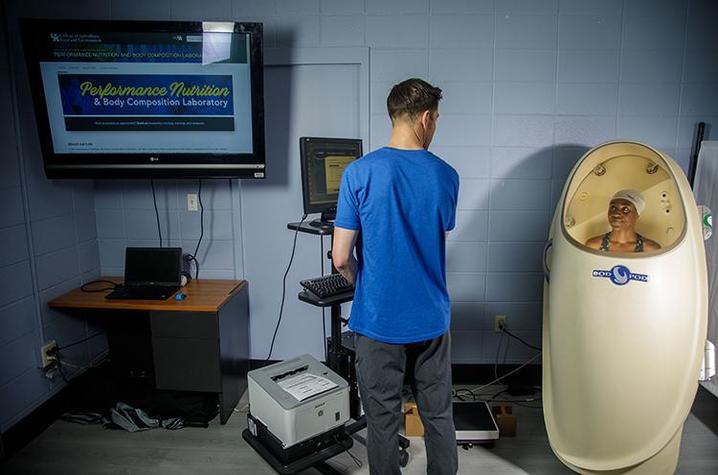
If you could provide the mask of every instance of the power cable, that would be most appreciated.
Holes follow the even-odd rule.
[[[538,351],[542,351],[542,349],[527,342],[521,338],[511,332],[504,327],[502,331],[502,332],[506,334],[510,337],[515,339],[520,342],[526,346],[530,348]]]
[[[277,333],[281,323],[286,294],[286,279],[292,264],[295,253],[298,233],[300,227],[307,217],[307,214],[304,214],[295,230],[291,255],[288,265],[283,277],[282,286],[282,296],[278,320],[274,332],[270,347],[269,353],[265,361],[269,361],[271,357]]]
[[[110,290],[115,290],[119,284],[110,280],[98,279],[99,280],[94,280],[81,285],[80,290],[83,292],[93,293],[94,292],[104,292]],[[100,283],[106,283],[111,285],[111,287],[104,287],[96,289],[92,289],[88,288],[88,286]]]
[[[157,205],[156,194],[154,183],[154,179],[150,179],[151,186],[153,198],[154,208],[156,216],[156,220],[158,233],[159,237],[159,247],[161,248],[163,247],[163,243],[161,230],[160,219]]]
[[[512,374],[518,371],[529,364],[541,355],[543,353],[538,353],[516,368],[509,372],[503,375],[488,383],[473,389],[468,390],[473,393],[482,389],[490,386]]]
[[[198,200],[200,208],[200,236],[197,243],[194,253],[192,255],[192,259],[195,264],[195,279],[198,279],[200,269],[199,267],[199,263],[197,259],[198,252],[203,238],[204,232],[204,208],[202,200],[202,181],[201,177],[198,181]]]
[[[338,435],[335,435],[334,438],[335,442],[348,454],[357,466],[357,467],[361,468],[363,465],[361,461],[353,454],[349,451],[349,449],[346,444],[345,444],[340,440]]]
[[[77,345],[87,341],[101,335],[102,335],[106,334],[103,332],[97,332],[81,340],[62,346],[58,346],[56,349],[57,351],[66,349]]]
[[[202,179],[198,179],[198,201],[200,208],[200,235],[197,243],[195,249],[194,253],[190,254],[189,253],[184,255],[184,260],[189,263],[194,262],[195,268],[195,279],[198,279],[199,274],[200,270],[200,266],[197,257],[198,252],[203,238],[204,232],[204,209],[201,195],[202,191]]]

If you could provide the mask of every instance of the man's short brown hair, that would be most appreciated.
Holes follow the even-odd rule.
[[[421,79],[415,78],[411,78],[393,86],[387,99],[387,109],[392,122],[406,114],[411,121],[415,120],[418,115],[427,110],[438,110],[438,104],[442,97],[442,89],[433,86]]]

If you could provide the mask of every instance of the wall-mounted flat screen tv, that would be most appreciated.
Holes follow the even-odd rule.
[[[50,178],[79,178],[222,177],[265,178],[265,157],[263,88],[262,24],[229,22],[82,21],[22,19],[20,24],[46,175]]]

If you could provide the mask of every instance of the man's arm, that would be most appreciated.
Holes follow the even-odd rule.
[[[358,231],[346,229],[335,226],[334,231],[332,253],[332,260],[335,267],[345,279],[353,285],[355,284],[355,280],[357,268],[357,263],[353,252],[357,237]]]

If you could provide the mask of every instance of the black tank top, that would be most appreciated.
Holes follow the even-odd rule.
[[[605,252],[609,251],[610,241],[610,232],[605,234],[604,233],[600,248],[600,250]],[[636,233],[637,238],[634,250],[634,252],[644,252],[644,243],[643,238],[640,234]]]

